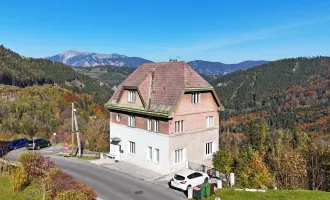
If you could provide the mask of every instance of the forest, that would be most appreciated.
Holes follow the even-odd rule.
[[[306,58],[286,59],[272,62],[243,71],[238,71],[228,75],[216,78],[211,83],[215,88],[225,109],[221,116],[222,131],[228,129],[232,132],[237,133],[244,132],[246,129],[245,123],[250,119],[254,119],[263,116],[271,129],[278,129],[282,128],[287,129],[296,126],[299,130],[318,133],[328,133],[330,129],[330,120],[329,116],[330,96],[330,57],[316,57],[314,58]]]
[[[104,151],[109,149],[109,133],[108,120],[109,114],[105,108],[95,102],[93,96],[83,93],[74,93],[70,90],[56,86],[51,85],[35,86],[31,86],[23,88],[19,88],[15,86],[0,85],[2,96],[0,100],[0,140],[9,140],[13,138],[27,137],[28,138],[36,137],[45,138],[50,138],[53,133],[57,133],[57,142],[70,142],[71,134],[71,104],[74,103],[77,113],[79,125],[83,140],[90,150],[99,151]]]
[[[289,129],[271,129],[264,118],[259,117],[254,120],[249,120],[246,125],[246,130],[242,133],[234,133],[226,132],[220,133],[219,151],[214,155],[213,160],[214,167],[219,171],[226,173],[227,177],[230,172],[235,172],[237,179],[237,183],[236,187],[249,188],[275,188],[291,190],[294,189],[302,189],[330,191],[330,135],[318,135],[307,132],[300,131],[294,126]]]
[[[78,73],[70,67],[59,62],[55,62],[45,59],[39,59],[23,57],[0,44],[0,84],[11,85],[19,87],[23,87],[35,85],[52,84],[67,88],[73,91],[81,93],[86,93],[92,95],[97,102],[104,104],[111,96],[113,92],[108,86],[101,87],[99,82],[97,79]]]

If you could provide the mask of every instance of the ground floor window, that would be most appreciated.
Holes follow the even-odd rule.
[[[155,157],[154,161],[155,163],[159,163],[159,149],[155,148]]]
[[[208,142],[207,144],[206,142],[205,149],[206,147],[205,151],[206,149],[205,154],[207,155],[211,155],[212,154],[214,149],[213,148],[214,143],[212,142]]]
[[[152,147],[148,147],[147,152],[147,159],[148,161],[152,161]]]
[[[177,149],[179,150],[175,150],[175,161],[174,159],[175,164],[178,164],[183,162],[184,160],[184,154],[183,153],[184,149]]]
[[[129,141],[129,153],[131,154],[135,154],[136,150],[135,152],[135,142]]]

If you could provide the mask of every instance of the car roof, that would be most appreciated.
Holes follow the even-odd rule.
[[[176,174],[181,176],[185,176],[185,177],[193,173],[198,172],[193,170],[187,169],[183,169],[185,170],[182,170],[176,173]],[[201,173],[200,171],[199,173]]]
[[[24,138],[17,138],[12,140],[13,141],[18,141],[16,140],[26,139]]]

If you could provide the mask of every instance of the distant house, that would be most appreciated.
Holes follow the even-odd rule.
[[[110,155],[119,160],[123,160],[160,173],[165,174],[179,170],[185,167],[185,162],[188,161],[201,164],[212,165],[212,154],[217,151],[219,138],[219,118],[220,102],[212,86],[188,65],[184,62],[163,62],[159,63],[148,63],[140,65],[118,88],[107,104],[105,105],[110,112]]]

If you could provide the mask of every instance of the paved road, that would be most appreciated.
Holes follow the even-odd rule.
[[[186,199],[183,194],[179,195],[174,191],[168,188],[161,187],[152,183],[137,179],[127,175],[98,166],[86,161],[75,158],[67,158],[54,155],[57,151],[64,151],[57,147],[51,147],[40,150],[45,156],[49,156],[55,163],[55,165],[59,167],[68,174],[72,175],[75,179],[83,181],[88,184],[88,186],[96,190],[97,194],[104,200],[180,200]],[[6,157],[12,160],[16,160],[21,153],[25,151],[25,147],[17,150],[13,151],[6,155]]]

